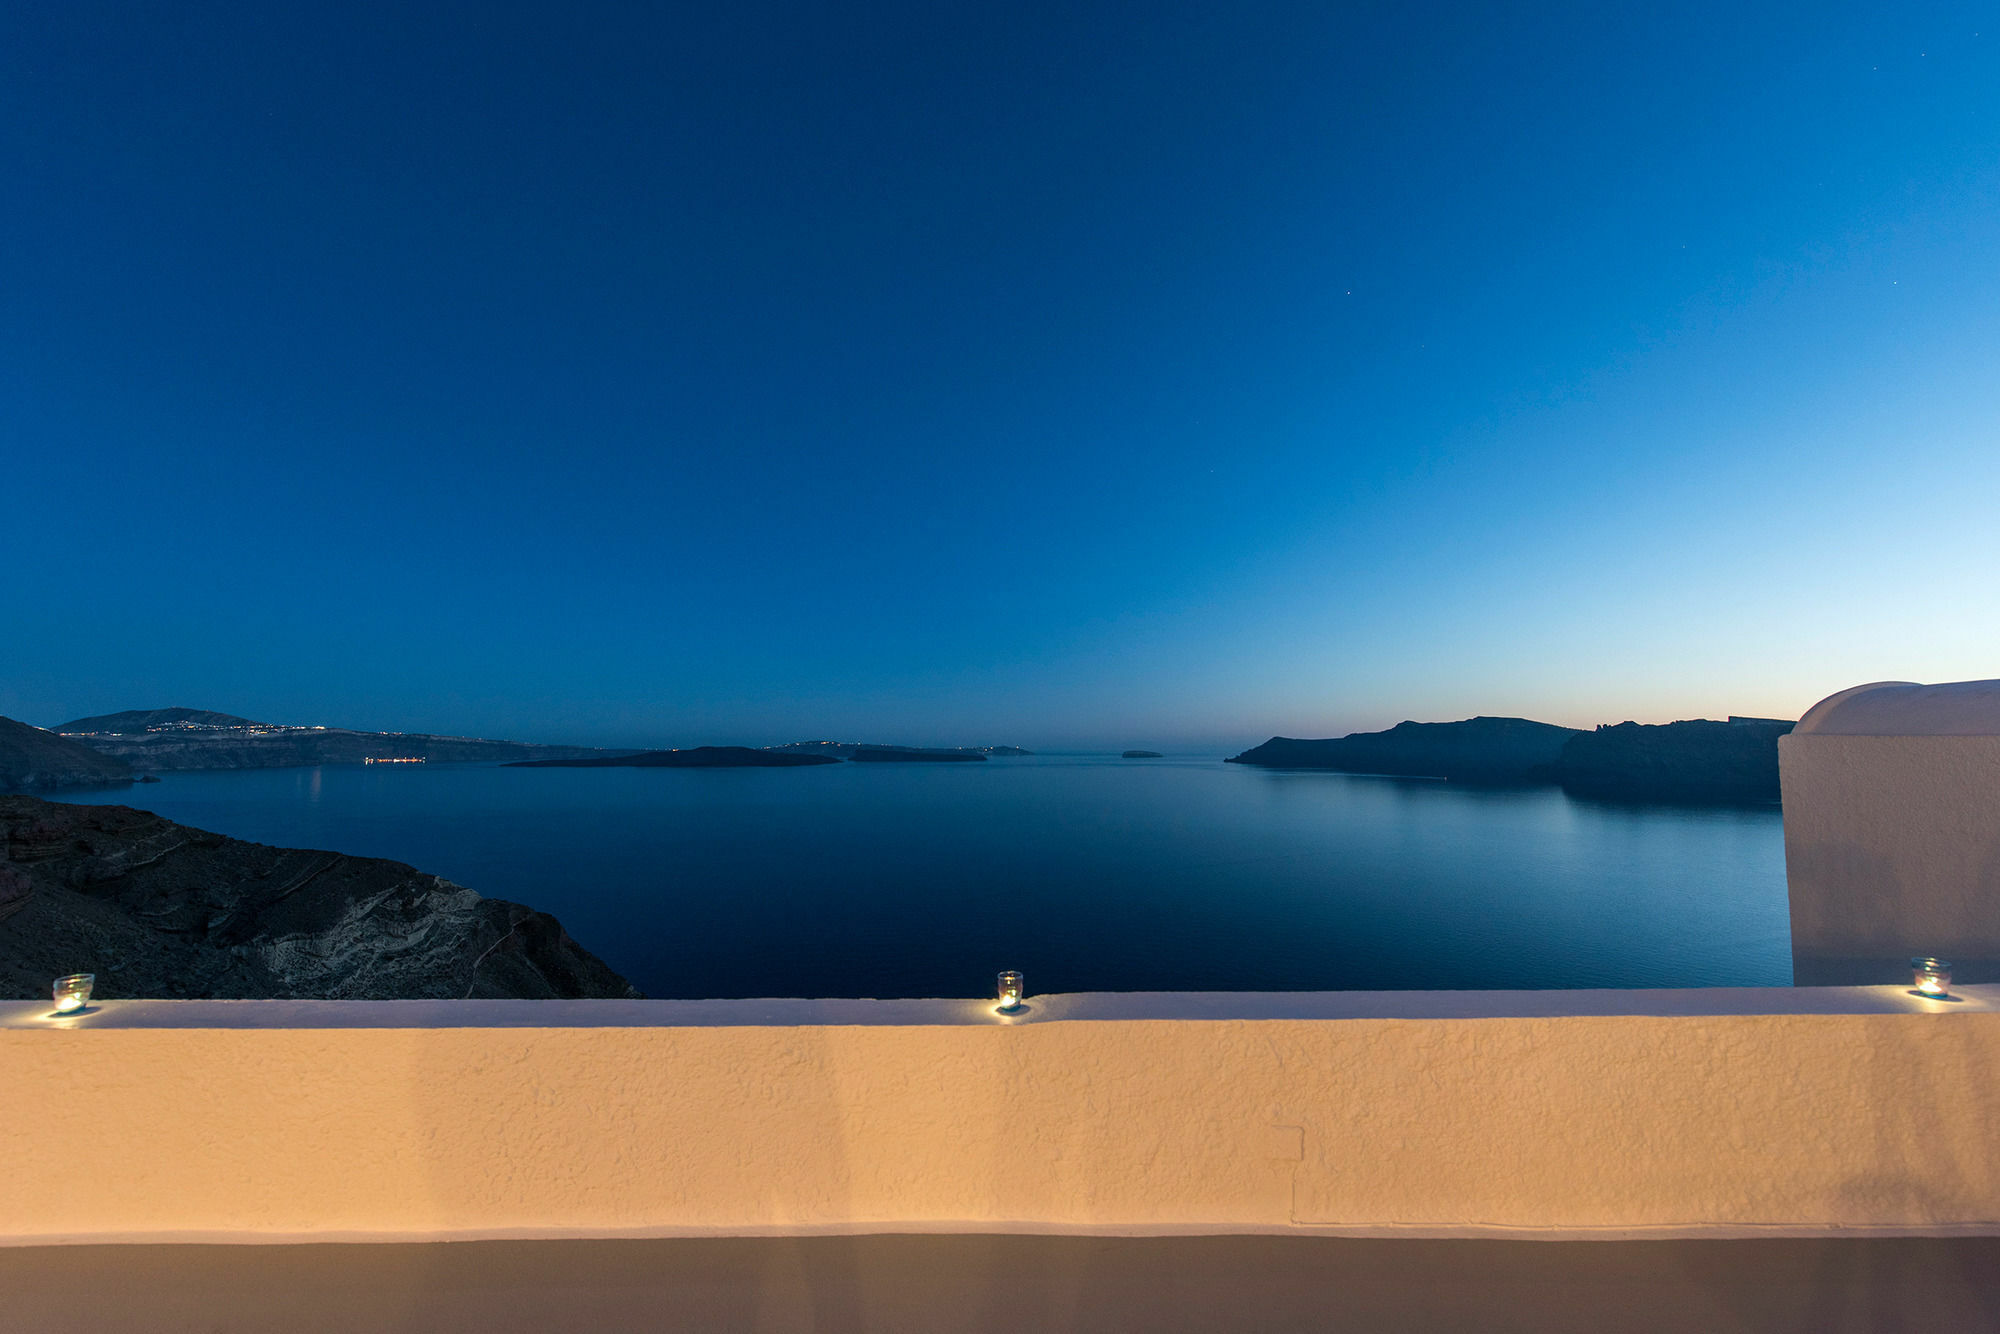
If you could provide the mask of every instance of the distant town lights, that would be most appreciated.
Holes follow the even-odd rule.
[[[57,978],[53,984],[53,998],[56,1011],[61,1014],[73,1013],[87,1007],[94,985],[94,974],[80,973]]]
[[[1025,976],[1019,971],[1004,971],[998,974],[997,984],[998,1012],[1012,1014],[1021,1008],[1025,991]]]
[[[1933,998],[1948,998],[1951,979],[1951,966],[1948,961],[1928,956],[1916,956],[1910,961],[1914,976],[1914,990],[1920,995]]]

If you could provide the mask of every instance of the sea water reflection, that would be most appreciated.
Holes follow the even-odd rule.
[[[1096,756],[1040,756],[955,765],[845,765],[779,770],[514,769],[433,764],[167,775],[161,784],[94,796],[254,841],[396,858],[478,889],[555,913],[574,937],[654,996],[904,996],[986,994],[999,967],[1022,968],[1031,990],[1503,988],[1785,985],[1790,978],[1781,821],[1776,809],[1633,806],[1577,801],[1554,789],[1479,789],[1438,782],[1252,769],[1201,756],[1135,762]]]

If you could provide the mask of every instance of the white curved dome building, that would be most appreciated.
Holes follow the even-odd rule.
[[[1960,981],[2000,980],[2000,679],[1931,685],[1888,681],[1850,688],[1817,703],[1779,743],[1795,980],[1799,985],[1881,983],[1908,977],[1907,957],[1919,954],[1950,958]]]

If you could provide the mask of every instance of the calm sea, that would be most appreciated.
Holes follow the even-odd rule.
[[[1140,762],[1090,756],[1038,756],[971,764],[838,766],[769,770],[516,769],[449,765],[354,767],[167,775],[161,784],[87,798],[143,806],[175,820],[254,841],[388,857],[557,915],[572,935],[654,997],[985,995],[997,969],[1025,970],[1031,991],[1170,989],[1425,989],[1788,985],[1791,975],[1780,813],[1581,802],[1551,789],[1481,790],[1432,781],[1260,770],[1192,756]]]

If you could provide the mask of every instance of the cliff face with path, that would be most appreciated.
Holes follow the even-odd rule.
[[[229,998],[548,998],[637,996],[630,984],[568,936],[555,918],[517,903],[492,898],[395,861],[250,843],[182,825],[130,807],[61,804],[27,796],[0,797],[0,996],[46,998],[51,978],[71,972],[94,972],[100,997]]]
[[[63,736],[8,718],[0,717],[0,791],[51,790],[74,787],[126,784],[134,781],[134,772],[124,760],[105,755]]]

